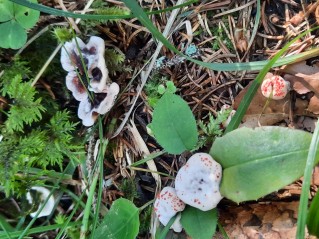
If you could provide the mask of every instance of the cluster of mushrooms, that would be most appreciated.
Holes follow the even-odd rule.
[[[154,206],[155,212],[161,223],[166,226],[170,219],[180,212],[184,210],[186,204],[199,209],[203,211],[207,211],[215,208],[222,198],[219,190],[219,186],[222,175],[222,166],[214,160],[209,154],[203,153],[197,153],[190,157],[186,164],[178,171],[175,181],[175,188],[171,187],[164,187],[157,197]],[[175,220],[171,228],[176,232],[182,232],[182,226],[180,222],[181,215],[179,214]]]
[[[81,39],[76,37],[69,42],[66,42],[63,47],[61,53],[61,62],[63,69],[67,71],[68,73],[66,77],[66,86],[71,91],[74,98],[79,101],[78,116],[81,119],[84,126],[92,126],[96,120],[99,114],[103,115],[111,109],[119,92],[119,84],[110,81],[108,74],[108,70],[106,66],[104,57],[105,47],[104,41],[101,37],[92,36],[86,45]]]

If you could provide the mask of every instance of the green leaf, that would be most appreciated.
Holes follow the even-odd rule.
[[[0,34],[0,47],[5,48],[9,48],[16,49],[20,48],[26,43],[27,39],[27,35],[25,31],[22,26],[19,25],[16,21],[12,20],[11,21],[0,24],[0,32],[6,34]]]
[[[31,125],[31,123],[39,121],[42,117],[42,112],[46,110],[41,104],[41,98],[36,98],[36,92],[35,88],[31,86],[30,82],[22,82],[22,78],[21,75],[16,75],[11,81],[9,86],[7,86],[7,93],[13,100],[8,114],[8,118],[5,122],[8,132],[19,131],[23,132],[24,125]]]
[[[9,0],[0,0],[0,22],[3,22],[11,20],[13,17],[13,3],[8,1]]]
[[[198,134],[197,129],[196,122],[191,110],[185,101],[181,97],[168,92],[166,92],[159,101],[158,101],[153,113],[153,119],[151,124],[151,128],[154,134],[156,139],[159,143],[168,153],[175,154],[180,154],[186,150],[190,150],[194,148],[197,143],[198,139]]]
[[[196,208],[188,206],[182,213],[181,222],[182,225],[188,235],[193,239],[211,239],[215,233],[217,224],[217,210],[215,209],[207,211],[202,211]]]
[[[40,12],[23,6],[16,4],[15,3],[14,10],[15,18],[17,21],[23,28],[28,29],[34,26],[37,22],[39,18],[40,14]],[[29,2],[37,3],[37,0],[29,0]]]
[[[111,239],[135,239],[138,233],[139,227],[139,221],[138,208],[130,201],[124,198],[120,198],[113,203],[110,210],[104,218],[100,225],[95,232],[95,238],[98,239],[110,238]]]
[[[240,202],[250,200],[255,200],[279,189],[291,183],[303,175],[310,143],[312,138],[311,134],[303,131],[280,127],[270,126],[266,127],[260,127],[255,129],[245,128],[241,128],[231,132],[220,138],[216,139],[210,151],[213,158],[223,166],[223,176],[221,186],[221,194],[226,197],[236,202]],[[315,161],[318,162],[318,155]]]
[[[311,235],[316,235],[314,236],[319,237],[319,193],[317,192],[315,197],[313,199],[312,203],[311,203],[307,218],[307,224],[308,230]]]

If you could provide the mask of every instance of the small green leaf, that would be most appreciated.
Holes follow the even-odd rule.
[[[171,81],[167,81],[166,83],[167,91],[170,93],[175,93],[177,89],[173,82]]]
[[[0,47],[5,48],[9,48],[16,49],[20,48],[26,43],[27,39],[27,35],[25,31],[22,26],[19,25],[16,21],[12,20],[11,21],[0,24],[0,32],[6,34],[0,34]]]
[[[160,84],[157,89],[158,93],[162,95],[163,94],[164,94],[166,90],[164,85]]]
[[[14,9],[15,10],[14,12],[15,18],[17,21],[23,28],[28,29],[34,26],[37,22],[39,18],[40,14],[40,12],[36,10],[31,9],[17,4],[15,4]],[[37,0],[29,0],[29,2],[37,3]]]
[[[202,211],[196,208],[188,206],[182,213],[181,222],[182,225],[188,235],[193,239],[211,239],[215,233],[217,224],[217,213],[216,209],[214,209],[207,211]]]
[[[214,159],[222,165],[223,169],[223,176],[221,184],[221,194],[226,197],[236,202],[240,202],[250,200],[255,200],[279,189],[291,183],[303,175],[312,134],[302,131],[281,127],[270,126],[266,127],[260,127],[255,129],[245,128],[241,128],[231,132],[220,138],[216,139],[210,151]],[[317,156],[317,163],[319,157]]]
[[[319,237],[319,193],[317,192],[315,197],[314,197],[310,206],[307,218],[307,224],[308,230],[311,235],[316,235],[314,236]]]
[[[166,92],[159,101],[158,101],[153,113],[153,118],[151,126],[156,139],[159,143],[168,153],[175,154],[180,154],[186,150],[190,150],[194,148],[197,143],[198,139],[198,135],[196,123],[195,119],[189,107],[185,101],[179,96]]]
[[[98,239],[110,238],[115,239],[135,239],[138,233],[139,229],[139,219],[138,208],[130,201],[124,198],[120,198],[113,203],[110,210],[106,215],[101,223],[95,232],[95,238]]]
[[[13,12],[14,12],[13,7],[13,3],[7,0],[0,0],[0,22],[10,21],[14,17]]]

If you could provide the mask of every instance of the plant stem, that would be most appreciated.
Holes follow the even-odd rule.
[[[316,157],[316,155],[319,143],[319,119],[318,119],[314,133],[312,139],[309,149],[306,165],[302,187],[302,191],[299,205],[298,214],[297,229],[297,233],[296,238],[305,238],[305,229],[307,217],[308,199],[308,197],[310,190],[311,179],[312,171]]]

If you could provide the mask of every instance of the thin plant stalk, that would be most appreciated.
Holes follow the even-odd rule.
[[[132,18],[135,16],[131,14],[123,15],[105,15],[91,14],[87,14],[83,15],[56,9],[42,5],[43,4],[34,3],[24,0],[10,0],[10,1],[26,7],[46,13],[52,15],[65,17],[82,19],[99,20],[114,20]],[[162,10],[158,10],[149,12],[146,12],[146,14],[151,15],[163,13],[184,7],[192,4],[198,2],[198,0],[191,0],[182,4],[167,8]]]
[[[93,219],[93,225],[91,233],[91,238],[94,238],[95,230],[97,226],[99,218],[100,211],[100,207],[102,202],[103,182],[104,178],[103,179],[103,174],[104,162],[103,162],[106,149],[108,142],[108,141],[103,139],[103,129],[102,118],[100,115],[98,118],[99,130],[100,146],[99,150],[100,154],[98,155],[99,157],[98,163],[99,165],[99,186],[98,190],[97,201],[95,211],[95,215]]]
[[[83,192],[78,200],[77,200],[75,205],[72,211],[68,217],[68,218],[65,223],[64,223],[62,228],[60,230],[57,236],[56,235],[56,239],[60,239],[64,232],[67,228],[68,227],[70,227],[70,223],[74,215],[78,208],[81,204],[81,203],[83,204],[82,200],[83,196],[84,198],[85,192],[84,190]],[[85,205],[84,206],[85,208]]]
[[[298,212],[297,227],[297,233],[296,238],[305,238],[305,230],[307,218],[308,198],[310,191],[311,180],[312,170],[313,169],[317,151],[319,143],[319,119],[318,119],[314,133],[312,139],[309,150],[305,169],[302,187],[302,191],[300,199]]]

